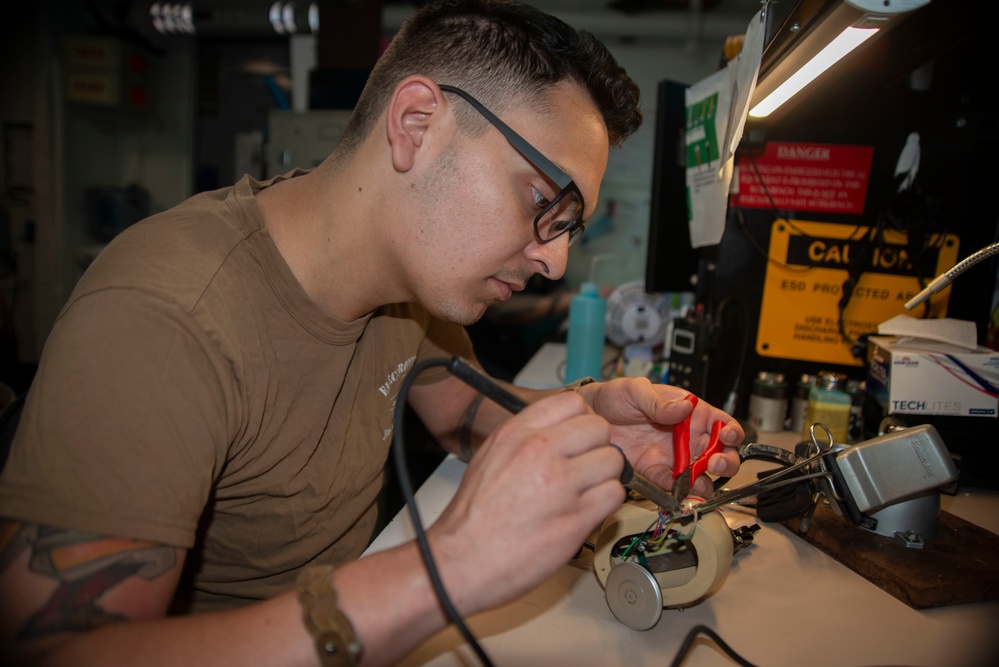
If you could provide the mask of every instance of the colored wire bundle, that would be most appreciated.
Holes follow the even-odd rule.
[[[699,518],[699,513],[695,511],[690,529],[684,533],[673,527],[677,520],[669,517],[659,507],[657,516],[642,533],[635,535],[628,547],[622,552],[620,557],[622,561],[626,560],[631,553],[637,548],[638,552],[643,552],[646,545],[657,547],[663,544],[666,540],[671,538],[681,542],[688,541],[692,538],[696,530]]]

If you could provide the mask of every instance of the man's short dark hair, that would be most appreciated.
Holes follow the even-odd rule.
[[[498,113],[511,104],[541,106],[554,83],[571,82],[586,90],[603,116],[611,146],[617,146],[638,129],[642,121],[639,88],[601,42],[590,33],[573,28],[562,21],[531,6],[507,0],[439,0],[423,6],[405,22],[372,71],[338,150],[343,158],[353,153],[373,128],[399,82],[409,76],[421,75],[464,89]],[[472,110],[461,104],[456,110],[460,122],[467,124],[480,122]]]

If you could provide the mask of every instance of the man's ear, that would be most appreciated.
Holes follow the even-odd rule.
[[[445,106],[443,95],[438,86],[431,80],[424,77],[411,77],[404,80],[397,86],[388,106],[386,125],[391,151],[393,166],[398,172],[406,172],[414,165],[419,150],[427,145],[429,132],[438,118],[438,110]]]

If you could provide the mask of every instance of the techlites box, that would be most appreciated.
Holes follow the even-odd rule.
[[[989,417],[996,418],[999,411],[999,352],[980,347],[976,351],[945,343],[926,339],[874,336],[869,339],[867,392],[890,414],[909,414]]]

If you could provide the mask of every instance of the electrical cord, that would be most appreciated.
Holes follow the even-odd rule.
[[[814,268],[810,266],[794,266],[778,260],[770,256],[769,252],[761,246],[754,236],[749,231],[742,208],[735,208],[736,219],[740,228],[751,248],[761,257],[769,263],[790,272],[799,273],[807,273]],[[775,221],[783,219],[778,216]],[[785,218],[784,222],[788,222]]]
[[[719,327],[724,326],[724,315],[730,306],[737,305],[742,311],[743,321],[739,359],[733,375],[733,383],[722,409],[730,414],[734,413],[737,400],[739,382],[743,374],[749,341],[748,322],[749,313],[745,302],[741,299],[734,297],[726,297],[719,305],[716,317]]]
[[[749,152],[748,158],[759,183],[765,194],[775,215],[775,221],[782,220],[791,228],[806,238],[812,238],[809,234],[793,223],[785,213],[780,210],[772,196],[761,173],[753,155]]]
[[[859,240],[863,240],[858,251],[853,253],[847,268],[847,276],[841,287],[841,296],[837,304],[837,325],[840,336],[850,347],[851,355],[859,361],[864,361],[864,357],[867,347],[865,338],[871,334],[865,334],[855,339],[846,331],[845,313],[866,266],[870,264],[871,257],[874,249],[884,250],[886,246],[883,234],[883,230],[880,225],[869,230],[865,238],[856,236],[861,228],[858,224],[847,240],[847,244],[852,244]]]
[[[393,456],[399,483],[402,494],[411,518],[425,566],[441,604],[447,615],[484,666],[492,667],[493,663],[473,635],[454,606],[444,587],[435,561],[433,557],[419,511],[416,505],[414,492],[408,471],[403,442],[403,425],[408,393],[409,389],[416,377],[426,369],[437,366],[449,366],[452,360],[445,358],[436,358],[418,363],[402,381],[394,410]]]
[[[942,217],[940,203],[935,199],[924,194],[917,184],[908,189],[894,194],[878,213],[875,223],[864,235],[858,235],[861,225],[857,226],[848,239],[848,243],[860,242],[859,249],[853,253],[847,269],[847,276],[841,288],[841,297],[838,303],[838,327],[841,338],[850,345],[851,354],[859,361],[866,362],[867,339],[876,332],[865,332],[855,338],[846,331],[845,313],[863,274],[871,265],[875,250],[883,256],[896,252],[885,236],[886,232],[893,231],[905,234],[907,239],[908,262],[916,267],[931,249],[939,250],[944,244],[948,228],[938,220]],[[896,176],[893,183],[896,188],[908,177],[909,171]],[[938,241],[932,241],[935,234]],[[924,317],[929,314],[927,308]]]
[[[733,650],[718,634],[709,628],[703,625],[697,625],[692,628],[687,635],[676,656],[671,664],[671,667],[679,667],[690,651],[698,634],[704,634],[717,644],[730,658],[743,667],[756,667]]]

